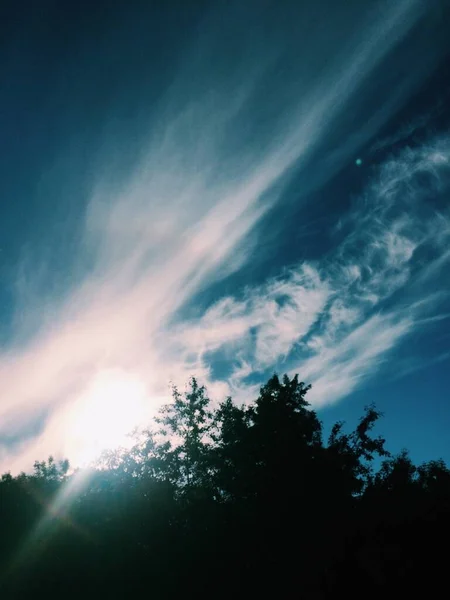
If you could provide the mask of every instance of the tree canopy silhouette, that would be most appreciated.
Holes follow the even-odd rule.
[[[450,521],[450,472],[441,459],[415,466],[405,450],[395,457],[385,448],[386,440],[373,434],[381,415],[372,404],[367,407],[354,431],[347,431],[344,423],[335,423],[325,443],[321,421],[306,399],[309,387],[295,378],[272,376],[252,404],[237,406],[230,397],[217,406],[210,401],[206,389],[192,377],[184,394],[173,387],[173,402],[163,407],[148,429],[134,432],[134,447],[105,452],[91,469],[71,471],[68,461],[36,461],[32,473],[13,476],[7,472],[0,479],[0,598],[30,598],[34,593],[45,597],[126,598],[134,594],[159,595],[168,599],[183,595],[199,597],[274,594],[280,597],[329,598],[337,596],[374,598],[382,594],[409,594],[423,586],[425,593],[445,578],[446,553],[438,544],[447,543]]]

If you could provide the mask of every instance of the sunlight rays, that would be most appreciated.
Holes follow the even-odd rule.
[[[83,466],[90,463],[100,456],[103,451],[120,447],[128,447],[131,443],[129,433],[136,427],[145,423],[149,416],[149,401],[146,388],[143,382],[122,370],[110,369],[99,372],[85,393],[73,403],[68,412],[66,424],[66,442],[68,455],[72,457],[71,463],[75,466]]]

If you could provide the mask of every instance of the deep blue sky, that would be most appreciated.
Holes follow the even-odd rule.
[[[154,409],[164,396],[169,379],[181,383],[194,373],[206,382],[215,400],[230,393],[244,402],[273,371],[295,373],[314,386],[309,398],[327,425],[340,418],[353,423],[371,400],[386,414],[380,428],[393,452],[407,446],[416,461],[450,456],[450,302],[449,298],[450,250],[450,4],[444,0],[365,1],[341,0],[269,1],[43,2],[2,3],[0,18],[0,384],[0,467],[19,469],[48,454],[83,456],[82,444],[110,444],[117,427],[112,421],[106,442],[74,425],[82,409],[92,421],[103,411],[88,411],[114,388]],[[126,409],[118,398],[116,421]],[[142,421],[149,412],[136,409]]]

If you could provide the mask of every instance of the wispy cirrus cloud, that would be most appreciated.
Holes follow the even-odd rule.
[[[86,214],[85,227],[79,250],[89,257],[87,272],[60,298],[39,299],[42,289],[22,285],[21,315],[32,314],[33,335],[20,335],[0,354],[1,424],[19,441],[0,447],[0,467],[17,470],[50,453],[75,453],[70,415],[93,394],[108,394],[97,389],[103,373],[121,372],[142,384],[149,402],[140,418],[148,418],[165,393],[168,378],[178,383],[192,373],[202,376],[219,395],[229,391],[241,396],[249,391],[249,371],[258,374],[278,366],[298,370],[311,379],[324,402],[331,402],[352,390],[379,365],[386,353],[412,329],[417,312],[401,317],[395,307],[383,306],[398,292],[426,271],[413,265],[415,253],[426,246],[433,254],[428,266],[442,262],[448,227],[447,215],[437,211],[419,219],[422,203],[417,198],[412,217],[404,207],[401,190],[410,185],[413,198],[420,196],[415,174],[425,172],[440,187],[448,160],[448,147],[442,142],[387,162],[363,203],[352,211],[345,226],[350,229],[335,250],[321,261],[294,266],[264,284],[218,300],[197,320],[173,323],[174,315],[212,282],[231,273],[251,258],[245,241],[271,206],[276,204],[293,167],[308,180],[306,167],[342,117],[362,102],[358,95],[365,81],[423,16],[422,2],[404,1],[373,11],[358,10],[337,36],[331,18],[340,12],[330,4],[331,17],[318,25],[321,39],[329,33],[333,47],[321,48],[303,13],[303,55],[316,55],[315,65],[303,61],[287,82],[279,82],[279,96],[297,94],[298,101],[280,102],[278,117],[265,116],[263,145],[253,140],[261,124],[251,115],[259,103],[279,51],[255,57],[250,43],[242,45],[241,65],[222,78],[203,61],[205,38],[201,37],[193,65],[187,61],[163,100],[138,166],[119,183],[110,184],[106,165],[96,182]],[[229,384],[212,376],[207,353],[231,351]],[[357,142],[350,135],[323,173],[323,182],[353,153]],[[213,31],[219,40],[230,32],[221,30],[218,17]],[[379,124],[391,115],[394,107],[387,103]],[[198,84],[194,78],[198,69],[206,79]],[[183,95],[180,91],[190,82],[189,92]],[[295,30],[290,41],[297,49]]]
[[[389,357],[389,352],[396,348],[410,333],[447,316],[439,313],[439,306],[448,299],[447,279],[449,272],[450,215],[448,208],[450,161],[449,137],[441,137],[415,149],[409,148],[392,157],[376,171],[366,191],[349,213],[342,241],[321,260],[310,264],[303,262],[275,280],[246,291],[244,300],[226,298],[214,305],[197,322],[184,324],[178,340],[189,348],[190,339],[201,353],[231,346],[235,361],[235,377],[230,378],[237,394],[247,385],[247,377],[254,372],[266,373],[269,367],[300,373],[305,380],[314,383],[310,397],[316,404],[333,402],[348,394],[376,374]],[[424,186],[424,177],[430,180]]]

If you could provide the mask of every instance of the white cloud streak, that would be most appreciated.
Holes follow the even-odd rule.
[[[449,190],[443,186],[450,172],[448,138],[438,138],[424,148],[407,149],[383,165],[364,195],[349,214],[347,226],[350,232],[330,254],[314,264],[301,263],[279,279],[246,291],[244,300],[223,298],[194,323],[185,323],[177,339],[189,349],[198,348],[200,355],[232,345],[235,362],[234,376],[230,380],[236,393],[242,393],[248,376],[255,372],[266,373],[268,368],[276,368],[298,373],[314,386],[309,396],[316,406],[335,401],[351,392],[373,376],[386,361],[390,352],[411,332],[447,316],[433,313],[449,294],[445,284],[450,262],[450,256],[447,249],[450,242],[450,212],[444,207],[439,213],[434,201],[438,190],[448,196]],[[435,185],[423,186],[423,176],[431,177]],[[436,154],[440,157],[436,168]]]
[[[171,319],[194,295],[248,260],[244,241],[268,209],[279,200],[280,184],[294,165],[301,169],[344,111],[351,111],[363,82],[421,17],[422,2],[383,3],[384,10],[365,14],[353,25],[345,43],[323,51],[324,69],[317,75],[302,64],[298,67],[308,81],[308,90],[296,89],[300,102],[273,124],[273,136],[263,151],[253,143],[226,144],[230,130],[238,138],[265,70],[248,55],[243,59],[246,69],[233,78],[233,88],[228,90],[226,80],[218,83],[229,95],[191,92],[186,106],[169,95],[180,93],[176,84],[165,101],[157,129],[151,135],[140,165],[118,189],[99,179],[86,215],[86,232],[81,246],[94,254],[93,268],[78,288],[71,290],[62,301],[49,302],[44,309],[28,308],[44,324],[33,337],[0,353],[1,428],[18,435],[45,411],[49,413],[42,433],[13,447],[4,446],[0,454],[0,467],[15,470],[30,467],[30,459],[65,453],[70,429],[67,418],[75,403],[87,394],[98,374],[118,367],[144,383],[151,409],[165,392],[168,377],[178,382],[194,372],[208,380],[211,372],[204,355],[231,346],[236,357],[229,383],[210,382],[214,393],[235,392],[238,396],[251,389],[244,381],[249,371],[261,372],[282,361],[294,368],[293,352],[299,352],[299,365],[328,402],[354,389],[411,328],[415,315],[400,319],[393,311],[381,315],[367,313],[409,282],[411,257],[432,233],[432,220],[420,227],[404,213],[392,218],[389,211],[397,201],[396,187],[404,185],[413,170],[427,169],[440,182],[439,171],[447,166],[448,148],[434,150],[421,160],[413,152],[408,163],[403,157],[394,168],[387,166],[375,191],[370,192],[370,210],[352,214],[356,231],[322,264],[302,264],[258,288],[246,290],[241,299],[223,297],[198,320],[170,326]],[[434,226],[444,242],[448,223],[443,215]],[[303,52],[317,50],[313,31],[303,43]],[[338,159],[343,162],[353,150],[353,144],[343,145]],[[361,257],[353,250],[359,236],[366,246]],[[192,73],[188,64],[179,77],[185,83]]]

